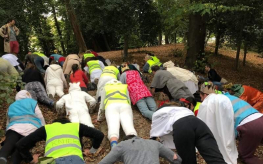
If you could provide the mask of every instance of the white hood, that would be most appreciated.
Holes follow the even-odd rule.
[[[60,65],[56,64],[53,64],[49,66],[53,71],[55,71],[61,69],[62,69]]]
[[[80,82],[76,83],[69,83],[69,87],[70,85],[69,89],[69,93],[73,91],[81,91],[80,84]]]

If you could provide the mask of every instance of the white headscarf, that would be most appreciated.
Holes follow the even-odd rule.
[[[18,100],[28,98],[32,98],[30,93],[29,92],[25,90],[23,90],[19,91],[16,95],[15,100]]]

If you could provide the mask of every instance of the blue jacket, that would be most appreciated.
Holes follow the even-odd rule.
[[[245,101],[240,99],[237,97],[231,95],[227,92],[228,93],[223,94],[229,98],[232,104],[234,111],[234,115],[235,123],[234,128],[235,126],[235,134],[237,138],[237,134],[238,134],[236,129],[239,124],[247,117],[255,113],[257,113],[259,112],[255,109],[249,104]]]
[[[11,126],[18,123],[21,124],[25,123],[24,124],[28,123],[33,125],[37,127],[37,128],[41,127],[41,120],[35,116],[35,110],[37,103],[38,102],[33,99],[29,98],[27,98],[25,99],[18,100],[11,104],[8,111],[8,116],[10,120],[10,122],[8,126],[7,125],[7,129]]]

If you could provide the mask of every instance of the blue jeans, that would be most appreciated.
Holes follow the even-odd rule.
[[[44,59],[41,57],[36,57],[34,60],[35,65],[37,68],[41,73],[45,73],[45,71],[43,67],[44,63]]]
[[[70,155],[72,156],[67,156],[59,158],[58,158],[55,160],[56,164],[85,164],[85,162],[80,157],[75,155]]]
[[[147,98],[143,98],[139,100],[136,104],[138,108],[144,117],[148,118],[148,119],[152,120],[152,116],[155,111],[156,111],[157,107],[156,102],[155,102],[153,97],[145,97]]]

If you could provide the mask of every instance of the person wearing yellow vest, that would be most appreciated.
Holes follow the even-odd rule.
[[[96,78],[98,81],[102,73],[103,68],[104,70],[105,65],[95,57],[91,57],[93,58],[89,58],[88,62],[86,63],[86,67],[84,69],[90,76],[90,80],[93,84],[94,83]]]
[[[35,54],[44,59],[44,66],[46,69],[49,65],[49,58],[44,54],[40,52],[33,52],[33,54]]]
[[[119,80],[120,76],[120,75],[119,71],[115,65],[110,65],[112,66],[106,66],[103,70],[98,82],[96,97],[96,99],[99,103],[99,100],[101,93],[102,92],[104,87],[107,82],[113,79],[118,80]]]
[[[154,56],[146,55],[144,60],[145,60],[146,63],[145,64],[143,67],[143,72],[146,73],[150,73],[152,72],[151,67],[153,66],[157,66],[162,67],[162,64],[156,56]]]
[[[105,114],[108,127],[108,139],[109,139],[111,143],[111,147],[117,145],[117,142],[119,138],[120,123],[122,126],[122,128],[126,136],[129,135],[136,135],[137,137],[137,133],[134,127],[133,120],[133,116],[128,89],[126,88],[128,88],[127,84],[123,84],[119,81],[114,79],[108,82],[107,82],[101,95],[101,102],[97,119],[99,121],[103,121],[103,116],[105,112]]]
[[[45,73],[46,63],[44,59],[40,56],[36,54],[31,54],[33,53],[29,52],[28,53],[25,57],[25,67],[27,67],[27,65],[29,62],[35,65],[39,71],[43,74]]]
[[[104,134],[98,130],[79,123],[72,123],[66,118],[62,118],[60,119],[54,120],[52,124],[45,125],[21,140],[16,145],[17,149],[24,158],[26,163],[30,162],[36,164],[39,160],[38,161],[39,154],[35,154],[33,158],[29,151],[29,150],[34,147],[37,142],[45,140],[46,141],[45,150],[45,156],[50,162],[50,163],[54,162],[57,164],[85,164],[85,161],[83,159],[83,148],[81,142],[82,137],[88,137],[92,139],[92,148],[89,150],[84,150],[84,154],[86,155],[90,153],[95,153],[99,147],[104,137]]]
[[[201,104],[201,102],[197,102],[193,97],[186,97],[188,98],[183,99],[185,98],[181,98],[180,101],[181,102],[185,103],[184,104],[184,108],[185,107],[189,109],[194,112],[195,116],[197,116],[199,108],[199,107]]]

